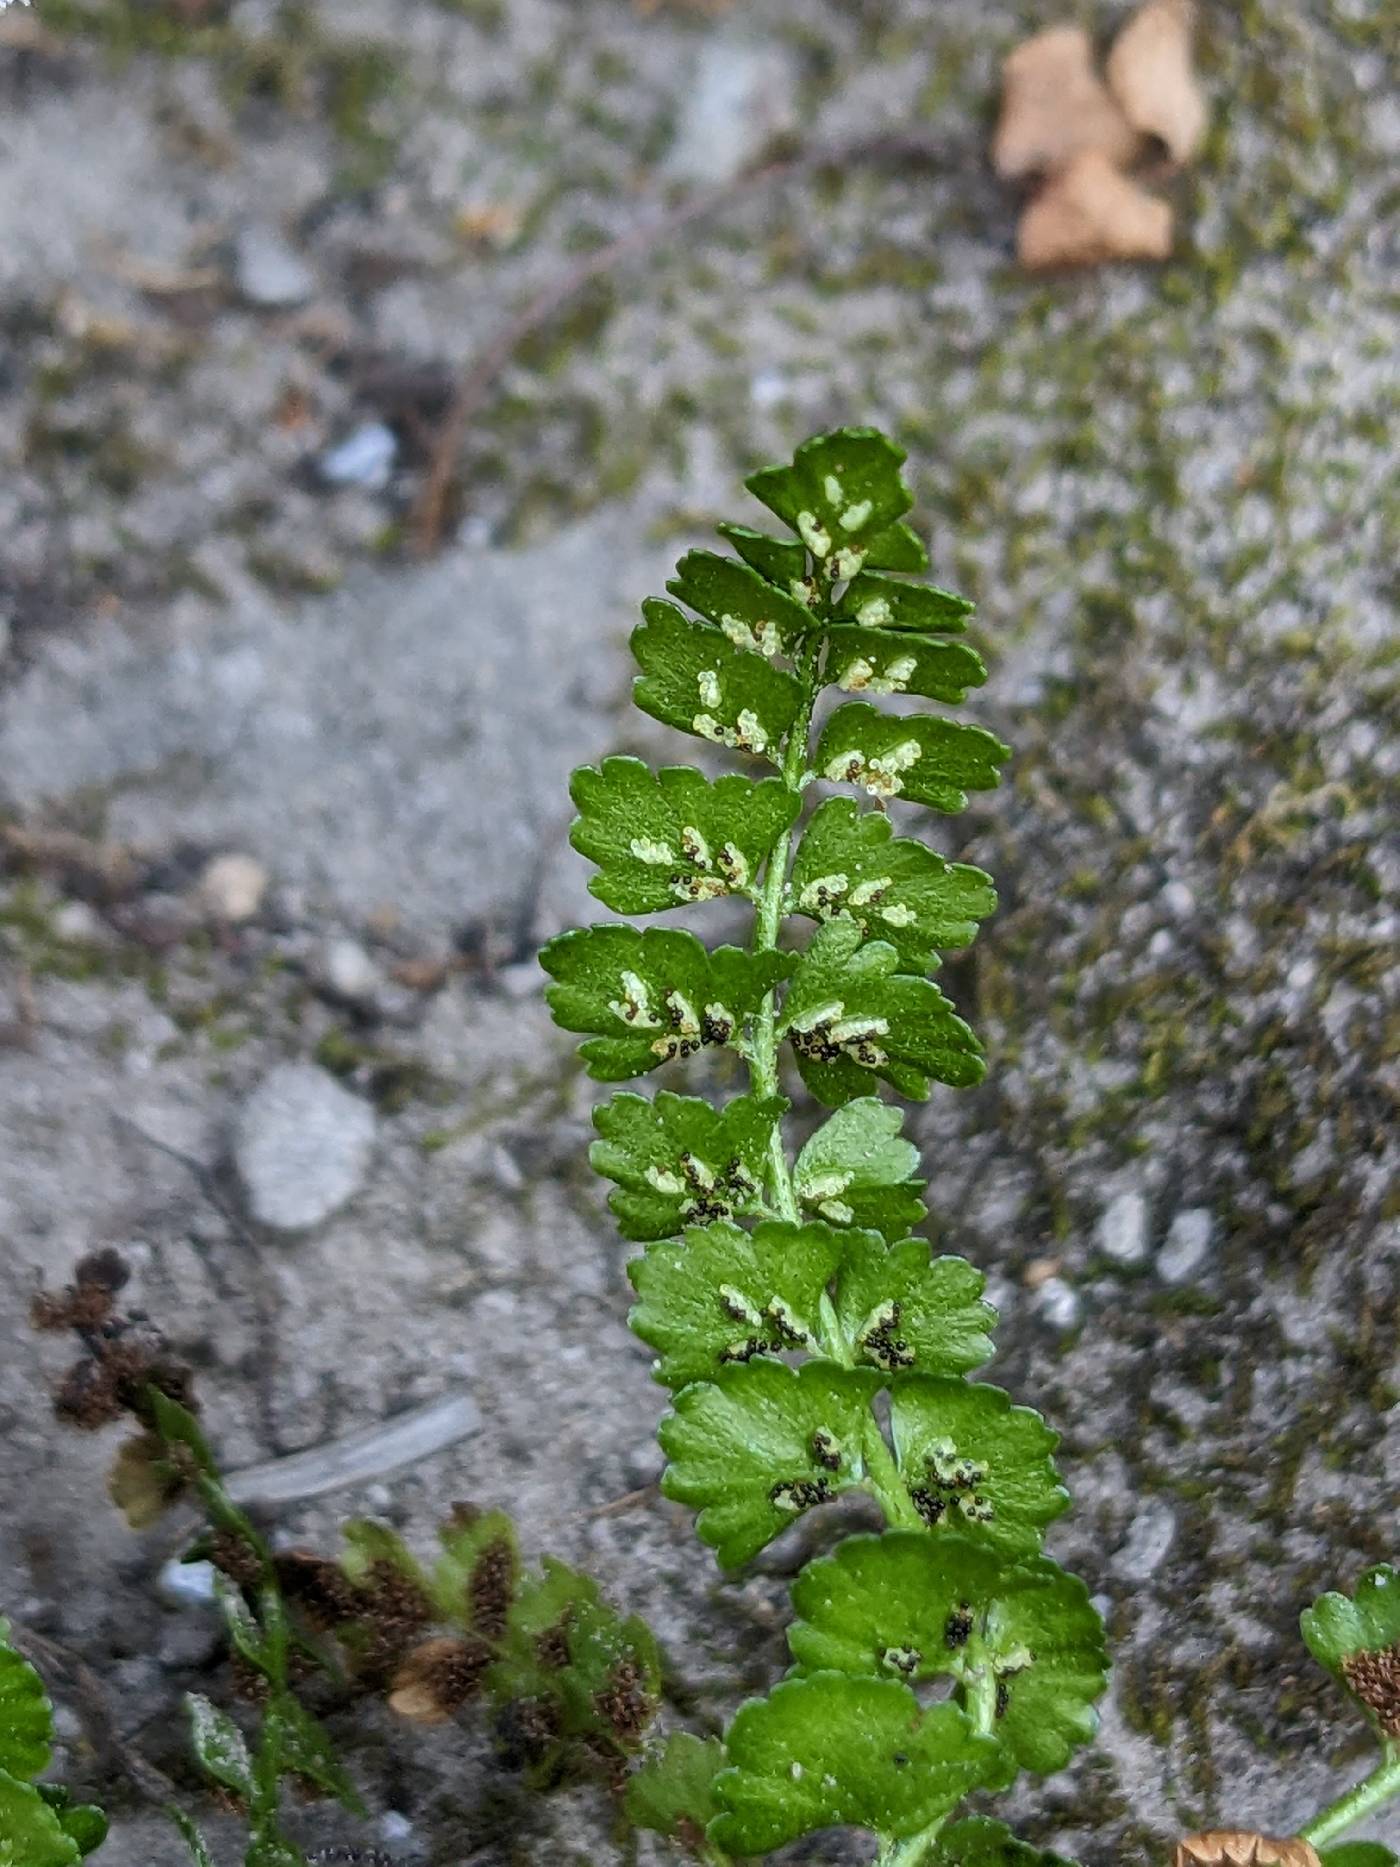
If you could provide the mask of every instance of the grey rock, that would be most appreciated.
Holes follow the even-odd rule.
[[[1165,1560],[1176,1535],[1176,1518],[1170,1506],[1161,1498],[1149,1498],[1142,1505],[1130,1524],[1126,1537],[1113,1557],[1111,1565],[1114,1573],[1125,1581],[1142,1582],[1150,1578]]]
[[[1117,1195],[1103,1211],[1098,1224],[1096,1238],[1100,1252],[1113,1263],[1125,1268],[1137,1267],[1144,1263],[1148,1254],[1148,1209],[1145,1197],[1139,1190],[1129,1190]]]
[[[157,1593],[172,1606],[185,1607],[209,1605],[215,1601],[215,1570],[213,1564],[206,1561],[188,1562],[172,1559],[163,1564],[156,1578]]]
[[[362,1186],[375,1136],[375,1117],[371,1107],[314,1064],[294,1063],[276,1066],[262,1081],[239,1113],[234,1139],[234,1158],[252,1214],[261,1224],[292,1233],[316,1226],[346,1204]]]
[[[267,890],[269,876],[264,866],[250,855],[236,852],[221,855],[211,860],[202,873],[197,888],[197,900],[202,909],[214,919],[236,924],[250,919],[257,914]]]
[[[1033,1294],[1032,1306],[1037,1314],[1052,1328],[1066,1333],[1078,1326],[1082,1318],[1082,1305],[1078,1292],[1066,1281],[1059,1277],[1051,1277],[1039,1286]]]
[[[692,83],[688,86],[675,142],[666,161],[667,174],[697,184],[715,184],[737,175],[762,153],[776,134],[794,126],[796,111],[793,65],[780,47],[729,36],[714,36],[703,45]]]
[[[1209,1253],[1214,1229],[1212,1215],[1204,1207],[1181,1210],[1173,1216],[1165,1242],[1157,1255],[1155,1267],[1158,1275],[1168,1284],[1181,1285],[1188,1283],[1204,1263]]]
[[[388,485],[397,453],[397,441],[391,429],[384,423],[368,423],[354,430],[339,443],[321,455],[317,462],[317,471],[322,481],[329,486],[356,486],[377,492]]]
[[[352,1004],[364,1004],[372,1000],[384,982],[382,973],[371,956],[354,939],[336,938],[327,942],[319,956],[316,969],[318,979],[331,994]]]
[[[309,265],[298,255],[281,234],[269,227],[256,225],[243,228],[234,242],[234,278],[240,294],[252,306],[270,309],[293,307],[304,303],[316,293],[317,280]]]

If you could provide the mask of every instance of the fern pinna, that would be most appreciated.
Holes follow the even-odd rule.
[[[689,931],[611,923],[565,933],[544,949],[551,1008],[597,1079],[617,1082],[720,1046],[744,1059],[750,1085],[722,1107],[662,1089],[650,1099],[624,1091],[597,1110],[594,1157],[625,1235],[647,1247],[629,1266],[638,1299],[631,1318],[673,1400],[660,1429],[666,1495],[697,1509],[699,1533],[727,1570],[743,1565],[803,1513],[851,1489],[873,1494],[888,1523],[883,1535],[854,1534],[800,1572],[793,1588],[792,1675],[735,1716],[723,1745],[678,1736],[632,1783],[631,1812],[708,1860],[763,1854],[813,1830],[852,1824],[876,1835],[882,1862],[1037,1860],[983,1816],[948,1822],[968,1793],[1059,1768],[1092,1731],[1106,1667],[1100,1623],[1082,1583],[1040,1553],[1045,1528],[1069,1503],[1051,1459],[1057,1436],[999,1389],[967,1378],[990,1356],[993,1315],[973,1266],[909,1234],[925,1213],[915,1151],[878,1084],[922,1100],[932,1082],[969,1086],[985,1072],[981,1044],[931,977],[941,950],[966,946],[996,901],[988,876],[891,831],[890,799],[953,813],[996,782],[1008,749],[984,728],[928,711],[881,711],[875,697],[916,695],[953,707],[986,675],[963,635],[971,603],[908,577],[927,568],[896,446],[872,429],[844,429],[817,437],[746,485],[793,536],[721,525],[735,555],[692,550],[633,636],[637,705],[655,718],[775,773],[717,777],[617,756],[575,774],[573,845],[597,867],[591,892],[619,914],[648,915],[725,896],[753,904],[751,942],[709,950]],[[779,1061],[784,1042],[807,1091],[833,1113],[790,1160]],[[952,1692],[926,1708],[915,1688],[942,1676]],[[846,695],[813,731],[818,702],[828,687]]]

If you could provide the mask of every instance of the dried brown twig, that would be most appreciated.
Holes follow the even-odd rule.
[[[544,326],[588,286],[722,210],[777,183],[822,170],[902,162],[921,167],[944,167],[977,159],[970,144],[911,131],[899,131],[815,146],[751,169],[731,181],[703,190],[589,253],[538,290],[515,314],[511,315],[461,376],[430,452],[427,470],[411,515],[411,535],[418,555],[429,555],[441,545],[457,465],[471,422],[488,400],[500,374],[523,342]]]

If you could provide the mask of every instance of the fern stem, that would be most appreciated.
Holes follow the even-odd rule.
[[[895,1460],[878,1421],[872,1411],[866,1418],[863,1450],[867,1484],[882,1508],[891,1527],[922,1530],[925,1526],[899,1475]]]
[[[754,949],[757,953],[777,952],[794,837],[792,826],[777,841],[766,867],[756,910]],[[811,723],[817,694],[815,672],[820,650],[820,638],[802,651],[794,671],[803,688],[802,702],[785,741],[781,773],[784,783],[795,793],[799,792],[807,761]],[[755,1017],[749,1053],[750,1078],[754,1095],[765,1098],[779,1094],[776,991],[769,991]],[[780,1124],[775,1124],[770,1141],[768,1172],[770,1196],[782,1219],[799,1222],[800,1213]]]
[[[1325,1808],[1299,1831],[1299,1837],[1317,1847],[1331,1842],[1353,1825],[1389,1800],[1400,1795],[1400,1743],[1387,1743],[1381,1764],[1369,1775]]]

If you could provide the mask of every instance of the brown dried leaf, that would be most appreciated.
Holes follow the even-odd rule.
[[[1132,164],[1140,140],[1094,68],[1093,45],[1087,32],[1076,26],[1061,26],[1043,30],[1021,44],[1004,60],[1002,108],[992,147],[993,166],[1002,178],[1016,179],[1059,169],[1084,151],[1097,151],[1119,168]]]
[[[1275,1839],[1249,1831],[1231,1830],[1207,1832],[1186,1837],[1177,1847],[1174,1867],[1320,1867],[1319,1857],[1309,1843],[1299,1839]]]
[[[1192,34],[1195,11],[1194,0],[1147,0],[1118,35],[1105,64],[1108,84],[1129,123],[1138,131],[1159,139],[1176,165],[1185,165],[1197,152],[1206,131],[1207,115],[1204,99],[1195,78],[1192,63]]]
[[[1022,264],[1031,270],[1093,265],[1116,259],[1166,259],[1172,251],[1172,209],[1120,174],[1104,154],[1089,150],[1051,179],[1025,210],[1018,230],[1017,251]]]

